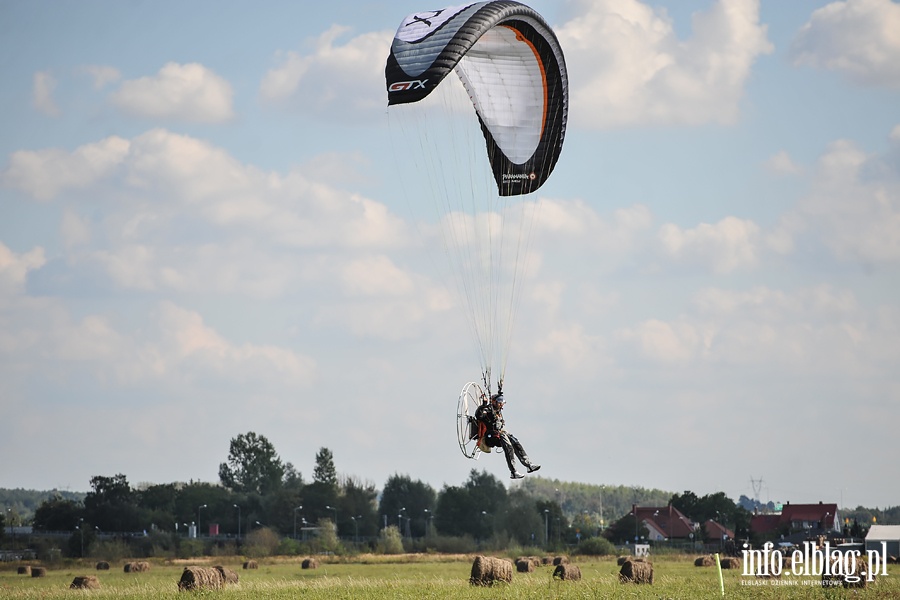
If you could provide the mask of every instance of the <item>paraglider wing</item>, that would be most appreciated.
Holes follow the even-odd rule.
[[[565,134],[568,100],[568,84],[563,54],[555,35],[540,15],[521,3],[501,0],[415,13],[405,18],[395,34],[385,71],[389,105],[417,102],[425,98],[454,70],[465,87],[474,106],[486,144],[488,158],[500,196],[509,196],[532,193],[546,181],[558,160]]]

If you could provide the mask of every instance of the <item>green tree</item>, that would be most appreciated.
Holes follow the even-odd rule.
[[[614,543],[620,544],[628,542],[634,543],[636,534],[640,538],[647,538],[649,535],[649,531],[643,523],[637,524],[633,513],[629,513],[611,524],[603,533],[603,536]]]
[[[135,531],[143,529],[137,502],[137,495],[130,486],[125,475],[119,474],[112,477],[96,476],[90,480],[92,491],[88,492],[84,500],[84,520],[98,527],[103,531],[112,532]]]
[[[540,545],[543,541],[544,526],[534,498],[523,490],[517,489],[508,494],[506,508],[502,515],[499,526],[521,545]]]
[[[382,529],[379,534],[378,545],[378,551],[384,554],[400,554],[404,552],[401,533],[396,525],[391,525]]]
[[[402,514],[403,523],[409,523],[409,534],[413,537],[421,537],[425,535],[426,527],[429,518],[435,509],[436,499],[436,491],[429,485],[419,480],[413,480],[407,475],[394,474],[388,479],[383,488],[379,505],[378,514],[387,515],[391,518]],[[406,532],[405,525],[401,532]]]
[[[262,495],[272,492],[280,487],[285,474],[285,467],[271,443],[265,436],[250,432],[231,439],[227,463],[221,463],[219,469],[219,477],[223,486],[236,492],[255,493]]]
[[[341,494],[338,500],[339,515],[346,515],[339,519],[346,538],[352,533],[355,536],[373,536],[378,530],[379,525],[376,510],[376,501],[378,493],[374,483],[361,481],[353,477],[344,477],[341,486]]]
[[[316,455],[315,461],[315,465],[313,473],[313,481],[337,487],[338,483],[337,473],[335,467],[332,453],[328,448],[322,447]]]
[[[502,514],[506,507],[507,492],[502,482],[484,470],[480,472],[473,469],[467,482],[462,487],[445,486],[438,496],[435,512],[435,525],[440,532],[449,535],[459,536],[468,534],[477,539],[487,539],[493,535],[496,523],[502,519]]]
[[[32,524],[34,529],[38,531],[70,531],[79,525],[79,521],[84,515],[84,510],[81,504],[57,495],[42,502],[35,511]]]

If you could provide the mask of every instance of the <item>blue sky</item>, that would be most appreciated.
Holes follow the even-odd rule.
[[[309,480],[317,449],[330,447],[339,472],[381,484],[396,472],[440,486],[461,484],[473,466],[507,477],[500,455],[468,462],[456,448],[453,413],[460,388],[480,374],[458,305],[433,264],[398,185],[382,73],[393,33],[405,14],[434,7],[416,3],[336,0],[309,10],[304,3],[138,2],[3,2],[0,8],[0,353],[0,487],[87,489],[90,476],[124,473],[132,483],[215,479],[232,437],[250,430],[262,434]],[[556,30],[567,59],[571,89],[569,128],[559,165],[537,195],[541,205],[506,375],[507,423],[549,477],[567,481],[752,495],[751,478],[765,480],[761,500],[884,506],[900,503],[893,452],[900,409],[900,4],[886,0],[639,2],[635,0],[531,2]]]

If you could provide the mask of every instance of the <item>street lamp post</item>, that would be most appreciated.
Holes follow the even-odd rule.
[[[80,547],[81,545],[80,557],[83,558],[84,556],[84,548],[83,529],[83,525],[84,519],[80,517],[79,521],[79,525],[75,529],[79,529],[80,535]]]
[[[301,505],[296,507],[293,510],[293,521],[294,521],[293,525],[294,525],[293,537],[296,541],[297,537],[297,512],[298,510],[302,510],[303,506]]]
[[[425,519],[425,536],[427,539],[429,532],[430,522],[433,521],[434,516],[430,509],[426,508],[424,512],[426,516]]]
[[[334,511],[334,529],[336,535],[338,531],[337,520],[337,508],[335,507],[330,506],[326,505],[326,509]]]
[[[237,538],[239,542],[241,538],[241,508],[238,504],[233,504],[234,507],[238,509],[238,517]]]
[[[545,523],[545,548],[549,546],[549,509],[544,509]]]
[[[359,542],[358,529],[358,520],[361,519],[361,515],[357,515],[359,516],[351,516],[351,520],[353,521],[355,529],[355,534],[354,541],[358,543]]]
[[[200,512],[202,508],[206,508],[208,504],[203,504],[198,507],[197,531],[197,538],[199,539],[201,534],[200,533],[201,523]]]

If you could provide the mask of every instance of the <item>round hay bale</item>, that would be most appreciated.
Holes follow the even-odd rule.
[[[617,557],[617,565],[620,566],[627,560],[632,559],[632,557],[628,556],[621,556]]]
[[[258,565],[257,561],[253,560],[249,560],[243,563],[243,569],[258,569]]]
[[[47,571],[45,567],[40,566],[31,567],[30,573],[32,577],[42,577],[46,576]]]
[[[223,578],[225,584],[235,584],[239,582],[239,578],[238,574],[234,571],[226,567],[220,565],[213,567],[219,571]]]
[[[25,566],[19,566],[17,569],[17,574],[24,575],[31,575],[32,570],[31,566],[27,565],[23,565]]]
[[[621,566],[619,577],[620,583],[653,584],[653,571],[652,564],[649,562],[630,560],[626,560]]]
[[[582,576],[580,569],[577,565],[567,563],[563,563],[556,566],[552,577],[562,580],[573,581],[577,581],[581,580]]]
[[[146,572],[150,570],[150,563],[146,561],[133,561],[125,564],[123,568],[124,572],[131,573]]]
[[[178,584],[179,591],[206,590],[217,590],[222,588],[224,584],[224,578],[221,572],[217,569],[213,567],[195,567],[185,567]]]
[[[841,570],[846,574],[842,575],[830,575],[822,574],[822,587],[836,587],[839,585],[844,588],[866,588],[868,581],[868,575],[860,575],[860,573],[868,573],[868,560],[860,556],[856,557],[846,554],[840,559],[842,563]]]
[[[545,566],[552,565],[553,558],[545,556],[540,559],[541,561],[541,565]]]
[[[70,589],[100,589],[101,587],[99,579],[93,575],[87,576],[76,576],[70,585]]]
[[[302,569],[314,569],[318,568],[319,564],[317,560],[313,558],[307,558],[302,561],[301,566]]]
[[[535,571],[535,566],[533,561],[529,559],[525,558],[521,558],[516,560],[515,564],[517,572],[524,573],[530,573]]]
[[[694,562],[694,566],[699,567],[710,567],[715,565],[715,558],[711,555],[705,555],[696,558]]]
[[[513,565],[511,561],[494,557],[479,556],[474,559],[471,571],[470,580],[470,585],[491,586],[497,581],[509,583],[512,581],[513,571]]]
[[[741,569],[742,565],[741,559],[736,557],[722,557],[720,559],[721,569]]]
[[[110,565],[108,562],[104,561],[100,561],[96,563],[96,570],[108,570],[110,569]]]
[[[553,560],[552,564],[555,566],[562,564],[568,564],[569,560],[570,559],[566,556],[556,556]]]

